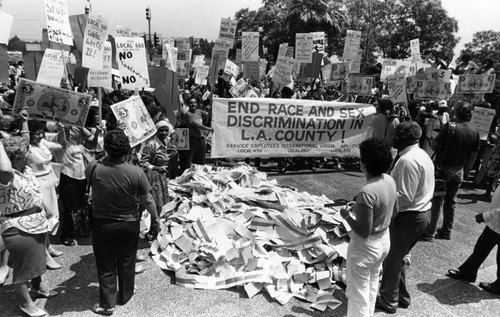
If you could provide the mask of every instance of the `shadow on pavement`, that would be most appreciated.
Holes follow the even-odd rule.
[[[447,278],[448,279],[438,279],[433,283],[420,283],[415,285],[420,291],[436,298],[440,304],[451,306],[474,303],[478,303],[482,300],[490,296],[473,284],[468,283]]]

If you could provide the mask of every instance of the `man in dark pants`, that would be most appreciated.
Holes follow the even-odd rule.
[[[393,145],[398,151],[400,157],[395,164],[391,174],[395,181],[398,195],[398,211],[390,225],[390,233],[391,247],[383,265],[383,275],[378,297],[376,301],[376,307],[389,313],[395,313],[398,307],[406,308],[410,305],[411,299],[406,287],[405,279],[406,275],[403,259],[410,251],[416,243],[428,224],[428,212],[430,208],[434,190],[434,164],[426,152],[420,148],[418,143],[422,133],[420,126],[415,121],[406,121],[399,124],[396,128],[393,135]]]
[[[446,192],[443,203],[443,197],[438,196],[433,199],[432,204],[430,223],[420,240],[432,242],[433,238],[439,239],[450,240],[454,220],[455,208],[455,199],[460,186],[464,177],[464,169],[469,170],[475,160],[476,154],[479,148],[479,133],[467,124],[472,118],[472,106],[468,103],[461,103],[455,108],[456,124],[455,133],[451,133],[450,124],[446,125],[433,141],[431,145],[432,149],[436,152],[436,160],[442,166],[438,172],[437,177],[446,181]],[[443,223],[441,228],[436,231],[437,224],[440,216],[441,205],[443,205]]]
[[[190,167],[192,163],[197,164],[205,164],[206,148],[206,141],[204,131],[213,132],[213,128],[209,127],[203,125],[203,119],[208,116],[208,113],[198,108],[198,101],[196,97],[190,97],[187,102],[189,107],[189,111],[184,114],[185,123],[189,130],[189,143],[190,149],[188,162],[186,168]]]

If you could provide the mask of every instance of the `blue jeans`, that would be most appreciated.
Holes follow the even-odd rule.
[[[446,180],[446,192],[445,196],[433,197],[432,204],[430,222],[425,234],[427,236],[433,236],[436,230],[438,221],[440,216],[441,206],[443,204],[443,222],[442,226],[439,230],[444,236],[450,236],[453,226],[455,210],[455,199],[463,179],[463,169],[455,172],[443,168],[437,172],[437,178]]]

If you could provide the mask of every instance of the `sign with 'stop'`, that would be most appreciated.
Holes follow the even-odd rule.
[[[116,59],[118,63],[122,84],[122,88],[127,89],[134,89],[136,88],[141,89],[144,87],[150,87],[149,73],[148,72],[145,46],[144,39],[135,37],[115,37],[116,53]]]
[[[44,0],[48,34],[49,41],[69,45],[73,45],[73,38],[69,20],[67,7],[66,0]]]

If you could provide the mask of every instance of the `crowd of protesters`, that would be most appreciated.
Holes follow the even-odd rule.
[[[4,284],[12,267],[14,287],[21,301],[20,309],[30,316],[42,316],[46,313],[32,302],[28,286],[30,280],[35,296],[47,298],[58,295],[41,280],[46,269],[57,270],[62,266],[54,259],[64,254],[53,246],[56,236],[61,244],[70,247],[78,245],[72,213],[85,205],[89,186],[93,193],[93,242],[99,281],[99,303],[92,309],[97,314],[112,315],[116,304],[124,305],[134,294],[134,273],[140,272],[136,263],[139,232],[140,210],[147,210],[153,219],[149,236],[157,235],[162,206],[169,202],[168,179],[180,175],[193,164],[203,164],[210,147],[208,136],[214,130],[211,126],[211,99],[214,95],[231,99],[230,84],[220,76],[214,86],[195,85],[193,77],[179,82],[180,107],[176,111],[176,122],[169,122],[163,106],[150,92],[141,92],[142,99],[157,128],[156,136],[132,149],[121,128],[124,123],[117,120],[110,108],[112,104],[125,100],[134,93],[117,89],[106,94],[100,106],[94,101],[84,127],[65,126],[60,123],[31,120],[26,111],[11,113],[16,84],[23,71],[16,71],[10,83],[3,83],[0,122],[0,196],[10,198],[0,203],[0,214],[2,218],[2,239],[0,259],[0,284]],[[371,96],[353,96],[345,94],[341,85],[325,87],[319,79],[307,84],[297,84],[274,91],[272,81],[266,77],[259,81],[251,80],[247,88],[253,90],[257,97],[306,99],[366,103],[372,103],[378,110],[365,141],[361,145],[360,167],[367,177],[367,184],[360,193],[352,210],[342,212],[356,235],[349,247],[348,262],[372,252],[364,244],[368,238],[377,249],[369,271],[352,266],[347,273],[354,284],[348,285],[349,314],[366,314],[376,305],[389,312],[394,312],[398,306],[397,291],[401,291],[399,305],[404,307],[410,304],[409,294],[398,286],[404,275],[400,268],[402,261],[428,226],[424,219],[411,238],[395,241],[394,237],[406,230],[405,223],[426,214],[433,204],[433,214],[438,215],[442,198],[431,200],[430,191],[429,163],[451,122],[463,123],[469,121],[472,108],[467,102],[449,106],[446,100],[419,101],[410,99],[409,104],[393,104],[381,82],[373,88]],[[435,238],[450,239],[455,197],[461,182],[474,172],[474,183],[485,186],[485,196],[490,199],[500,173],[500,147],[498,141],[496,116],[487,139],[479,144],[479,138],[469,131],[472,139],[477,138],[478,143],[471,142],[463,156],[468,162],[449,162],[448,189],[452,183],[456,189],[444,196],[444,212],[447,221],[435,236],[436,216],[425,241]],[[415,161],[414,157],[424,153],[428,156],[423,186],[414,193],[407,193],[405,216],[394,217],[396,196],[401,197],[401,185],[418,186],[417,181],[407,179],[412,167],[424,163]],[[275,158],[278,172],[285,172],[293,166],[315,169],[322,167],[331,159],[334,168],[341,169],[340,158]],[[492,72],[492,60],[485,60],[480,68],[465,55],[453,72],[457,74]],[[171,138],[176,128],[189,128],[190,150],[176,150]],[[465,264],[458,270],[450,270],[451,277],[471,280],[475,278],[476,266],[470,264],[465,272]],[[379,270],[386,255],[392,261],[384,265],[383,286],[380,296],[375,298]],[[498,109],[498,105],[482,101],[478,106]],[[390,195],[376,190],[379,184],[391,189]],[[500,286],[487,284],[484,288],[500,293]],[[369,209],[374,219],[358,218]],[[373,197],[382,197],[383,205],[374,205]],[[363,290],[364,277],[369,279],[371,287]],[[478,221],[485,221],[495,217],[486,213]],[[393,228],[389,226],[394,218],[400,222]],[[394,166],[391,178],[387,173],[390,166]],[[260,166],[260,158],[255,158],[256,167]],[[73,88],[67,81],[62,87]],[[399,160],[393,164],[397,151]],[[459,126],[457,136],[464,129]],[[129,189],[119,184],[130,184]],[[488,231],[482,235],[495,235]]]

